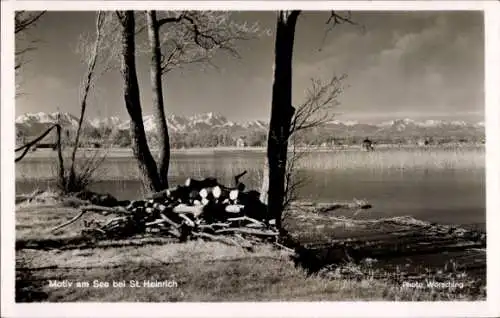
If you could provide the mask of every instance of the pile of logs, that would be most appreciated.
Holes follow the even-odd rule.
[[[167,236],[178,238],[181,242],[196,238],[201,238],[220,241],[230,244],[248,247],[252,241],[277,240],[278,232],[274,226],[275,222],[269,218],[266,205],[259,200],[260,194],[256,191],[245,191],[244,183],[239,183],[239,179],[245,172],[235,177],[235,187],[227,187],[221,184],[214,178],[207,178],[203,180],[187,179],[185,184],[152,194],[148,199],[132,201],[127,205],[110,207],[95,205],[87,205],[80,208],[81,212],[71,220],[52,229],[53,233],[81,218],[88,211],[114,216],[104,221],[91,220],[85,222],[84,234],[108,238],[122,238],[131,237],[137,234],[152,233],[156,235]]]

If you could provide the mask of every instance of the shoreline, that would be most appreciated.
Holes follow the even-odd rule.
[[[434,145],[421,146],[415,145],[380,144],[375,146],[373,153],[377,153],[377,150],[420,150],[424,151],[429,150],[445,150],[468,149],[485,149],[485,144],[456,144]],[[218,153],[229,153],[233,152],[250,153],[266,153],[266,147],[208,147],[204,148],[191,148],[171,149],[171,154],[192,155],[198,155]],[[294,151],[303,153],[317,153],[340,152],[348,152],[352,151],[367,152],[358,145],[346,145],[344,146],[333,146],[297,147]],[[79,148],[78,157],[83,157],[85,153],[101,152],[107,157],[133,157],[132,149],[128,148],[111,147],[109,148]],[[26,155],[26,159],[33,158],[38,158],[55,157],[58,153],[50,149],[45,149],[41,148]],[[156,153],[159,148],[151,148],[151,152]],[[294,150],[290,147],[289,152]],[[67,150],[62,153],[68,152],[69,155],[69,150]]]

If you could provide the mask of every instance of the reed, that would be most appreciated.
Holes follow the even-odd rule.
[[[485,167],[485,153],[484,148],[457,148],[426,148],[386,149],[378,151],[366,152],[352,150],[329,152],[310,152],[299,162],[299,168],[307,170],[356,169],[391,170],[397,169],[402,170],[448,169],[480,169]]]
[[[446,148],[431,147],[427,148],[400,148],[378,149],[372,152],[365,152],[358,149],[323,151],[307,151],[296,164],[298,170],[361,170],[366,169],[384,171],[392,171],[397,170],[406,171],[442,169],[453,170],[477,170],[485,168],[485,152],[484,147],[450,147]],[[245,170],[249,171],[243,180],[247,186],[253,188],[260,185],[264,164],[265,152],[228,152],[224,154],[215,155],[204,153],[173,153],[170,171],[171,182],[184,181],[187,176],[202,178],[208,175],[215,176],[225,183],[231,183],[233,176]],[[139,173],[135,159],[122,153],[115,156],[112,151],[95,173],[96,180],[139,180]],[[49,157],[28,157],[16,165],[16,180],[33,180],[50,179],[56,177],[54,159]]]

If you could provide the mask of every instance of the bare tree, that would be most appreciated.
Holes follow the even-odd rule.
[[[83,83],[82,96],[80,102],[80,115],[74,143],[72,151],[69,171],[69,175],[66,186],[72,188],[76,181],[75,162],[77,150],[78,150],[80,141],[80,136],[87,106],[87,100],[94,78],[93,78],[98,59],[99,47],[102,40],[102,34],[104,22],[104,12],[98,11],[96,18],[96,36],[88,61],[86,75]]]
[[[292,104],[292,63],[295,27],[300,11],[279,11],[277,18],[275,49],[274,74],[271,109],[271,116],[268,135],[267,156],[268,173],[264,177],[264,183],[268,183],[267,200],[269,214],[274,216],[276,220],[276,226],[281,229],[281,214],[283,210],[285,191],[285,178],[287,158],[288,142],[290,135],[290,131],[291,123],[295,110]]]
[[[150,54],[151,54],[150,70],[153,99],[154,118],[158,131],[159,153],[157,161],[157,169],[160,186],[157,191],[168,187],[168,172],[170,160],[170,143],[164,105],[164,101],[162,77],[171,71],[185,66],[189,64],[197,63],[202,65],[211,64],[211,60],[217,51],[225,51],[235,57],[239,57],[234,45],[237,40],[245,40],[251,38],[258,30],[257,25],[249,26],[231,21],[229,12],[196,11],[164,12],[159,17],[156,11],[148,11],[146,15]],[[160,30],[162,30],[162,36],[160,39]]]
[[[74,141],[67,140],[72,146],[71,154],[69,162],[69,168],[65,166],[64,159],[62,155],[62,148],[64,143],[61,137],[63,129],[61,125],[61,113],[58,114],[57,123],[51,126],[37,138],[23,146],[16,149],[16,151],[24,151],[16,160],[16,162],[20,161],[26,154],[30,148],[47,136],[53,128],[57,128],[57,142],[56,146],[58,151],[58,185],[61,190],[67,193],[83,190],[90,182],[92,175],[104,159],[104,155],[99,159],[98,152],[94,152],[92,156],[85,161],[83,165],[76,169],[76,155],[80,145],[80,141],[88,100],[89,94],[97,78],[110,68],[108,64],[104,65],[99,73],[97,64],[103,64],[101,60],[106,61],[102,56],[105,40],[105,32],[104,28],[106,20],[106,13],[99,11],[96,16],[95,38],[90,42],[84,39],[80,41],[81,47],[78,48],[84,57],[87,68],[82,84],[82,88],[80,100],[80,115]],[[19,33],[34,23],[42,14],[34,16],[29,16],[23,20],[24,22],[19,25]],[[69,131],[66,132],[69,140]]]
[[[59,161],[60,169],[58,185],[60,189],[67,193],[76,192],[83,190],[89,185],[96,171],[105,159],[106,155],[102,148],[91,152],[89,157],[88,152],[84,152],[77,166],[77,153],[80,148],[82,135],[84,128],[85,118],[90,92],[95,88],[95,84],[101,76],[113,68],[117,53],[113,43],[116,37],[116,27],[112,14],[104,11],[97,11],[96,16],[95,28],[94,32],[86,35],[84,33],[79,40],[76,50],[82,57],[82,61],[87,67],[81,84],[80,99],[80,113],[77,128],[74,139],[70,138],[69,131],[66,131],[68,139],[67,143],[72,147],[69,160],[69,167],[65,167],[61,154]],[[102,136],[101,147],[106,139]]]
[[[292,71],[293,49],[296,24],[301,11],[279,11],[277,15],[275,46],[274,78],[272,92],[271,115],[268,137],[266,170],[264,176],[261,200],[267,200],[269,215],[275,217],[277,227],[281,229],[282,214],[284,209],[286,189],[285,183],[287,176],[287,159],[288,143],[292,132],[301,126],[305,127],[309,126],[303,119],[313,120],[310,112],[319,113],[321,102],[311,99],[308,106],[301,108],[297,116],[295,109],[292,105]],[[334,25],[341,23],[351,22],[349,16],[344,16],[332,11],[327,23]],[[319,94],[324,100],[329,101],[329,94]]]
[[[154,117],[156,122],[158,140],[160,148],[157,167],[159,175],[160,183],[163,188],[168,188],[168,172],[170,160],[170,146],[168,130],[164,107],[162,80],[162,58],[159,35],[160,24],[157,19],[156,11],[149,11],[147,14],[147,21],[148,33],[151,51],[151,62],[150,71],[152,91]]]
[[[161,187],[157,166],[148,146],[142,118],[142,111],[140,99],[140,94],[137,77],[135,58],[136,45],[135,40],[136,27],[135,20],[135,16],[133,11],[117,11],[116,15],[120,23],[121,28],[120,32],[121,36],[121,72],[123,79],[123,88],[125,105],[130,117],[130,133],[133,153],[138,162],[144,186],[149,190],[158,191]]]
[[[317,79],[311,79],[311,87],[307,89],[305,101],[297,107],[291,122],[289,139],[291,148],[287,157],[287,163],[285,175],[285,192],[283,208],[285,211],[292,202],[297,199],[298,191],[308,180],[304,177],[298,175],[297,170],[299,164],[303,157],[304,153],[297,147],[297,137],[303,132],[324,125],[334,119],[333,109],[340,104],[338,99],[343,90],[342,83],[347,76],[345,74],[341,76],[332,76],[330,80],[324,81]]]
[[[184,11],[180,12],[171,11],[167,12],[162,12],[162,16],[158,20],[159,27],[162,27],[160,42],[162,54],[162,61],[161,65],[163,74],[179,69],[192,64],[197,64],[202,67],[206,66],[217,67],[211,62],[217,52],[224,52],[235,58],[241,58],[234,44],[240,40],[249,40],[265,33],[265,31],[261,31],[257,22],[249,26],[247,23],[239,23],[232,20],[232,13],[221,11]]]

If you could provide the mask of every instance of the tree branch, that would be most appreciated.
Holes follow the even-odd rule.
[[[163,32],[164,39],[161,44],[163,57],[162,62],[162,73],[164,74],[174,69],[195,63],[205,64],[215,67],[210,61],[217,50],[222,50],[228,52],[236,58],[241,58],[237,51],[233,46],[233,43],[238,40],[244,40],[252,38],[252,36],[259,29],[255,25],[250,27],[245,24],[232,23],[229,19],[229,14],[225,13],[206,11],[201,12],[195,11],[182,11],[173,16],[158,19],[160,25],[169,24],[173,25]]]
[[[165,24],[172,23],[180,22],[183,19],[184,13],[181,13],[179,16],[175,17],[170,17],[166,18],[158,19],[158,25],[161,26]]]
[[[25,11],[16,11],[15,14],[15,34],[17,34],[29,28],[30,27],[40,19],[46,12],[46,11],[37,12],[33,12],[32,14],[28,13]]]

